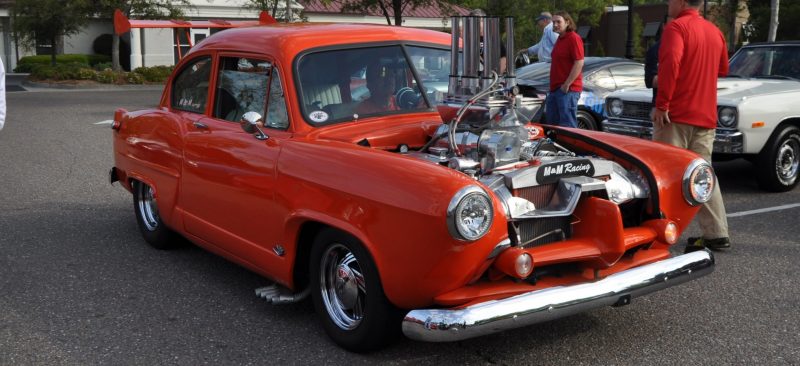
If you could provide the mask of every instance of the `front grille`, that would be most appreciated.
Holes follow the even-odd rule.
[[[650,120],[650,113],[652,108],[652,104],[648,102],[641,102],[625,101],[623,105],[623,114],[619,117],[626,118],[637,119]]]
[[[519,236],[521,245],[525,247],[531,247],[561,241],[572,236],[571,227],[570,216],[564,217],[540,218],[523,221],[518,223]]]
[[[526,220],[514,223],[514,228],[517,232],[520,244],[529,247],[560,241],[565,239],[571,237],[571,217],[542,218]],[[515,196],[526,199],[534,204],[536,208],[544,208],[549,204],[555,193],[557,188],[557,184],[543,185],[523,188],[515,191]]]
[[[556,184],[549,184],[547,185],[543,185],[523,188],[516,190],[515,196],[526,199],[534,204],[536,208],[541,208],[547,206],[556,190],[557,186]]]

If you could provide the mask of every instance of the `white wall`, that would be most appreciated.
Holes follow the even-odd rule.
[[[94,40],[99,36],[105,33],[111,34],[113,31],[112,23],[110,21],[96,20],[91,20],[84,30],[71,36],[64,38],[64,54],[94,54],[93,45]]]
[[[173,29],[142,29],[143,34],[142,41],[143,66],[150,67],[160,65],[174,65]]]

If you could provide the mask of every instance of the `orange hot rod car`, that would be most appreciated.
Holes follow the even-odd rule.
[[[709,251],[673,256],[668,251],[708,197],[716,179],[710,165],[691,152],[630,137],[527,123],[526,118],[542,101],[515,94],[513,68],[501,79],[489,57],[498,55],[489,30],[486,44],[478,44],[475,19],[464,19],[464,41],[441,32],[386,26],[315,24],[261,26],[222,31],[197,44],[176,67],[157,108],[139,111],[116,110],[113,126],[114,164],[109,177],[132,193],[136,220],[146,242],[159,249],[174,245],[176,233],[276,282],[256,292],[271,303],[292,303],[310,295],[327,334],[342,347],[363,351],[381,346],[395,333],[426,342],[459,340],[544,321],[601,306],[626,304],[633,298],[711,273],[715,263]],[[486,61],[475,48],[485,47]]]

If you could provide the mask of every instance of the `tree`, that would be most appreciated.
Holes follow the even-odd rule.
[[[107,18],[113,19],[113,14],[116,9],[120,9],[126,17],[130,18],[153,19],[175,19],[183,17],[183,7],[190,8],[192,5],[190,0],[91,0],[93,3],[92,13]],[[119,50],[119,44],[120,40],[118,35],[112,31],[112,66],[114,70],[121,70]]]
[[[614,5],[627,4],[627,0],[487,0],[459,0],[459,4],[468,8],[483,8],[489,15],[502,17],[513,16],[515,24],[515,37],[514,42],[519,51],[537,42],[541,37],[542,31],[535,23],[534,19],[543,11],[554,12],[560,10],[566,10],[577,24],[587,24],[593,26],[598,26],[607,6]],[[649,3],[662,0],[634,0],[635,4]]]
[[[391,8],[394,20],[394,25],[401,26],[403,13],[421,6],[437,6],[444,14],[453,13],[453,5],[457,0],[338,0],[343,6],[343,10],[350,11],[354,11],[364,13],[368,11],[380,11],[386,19],[388,25],[392,25],[392,15],[388,12]],[[335,0],[323,0],[324,3],[329,3]]]
[[[292,22],[294,18],[303,21],[307,18],[302,13],[301,9],[291,8],[292,0],[246,0],[243,6],[244,9],[259,11],[267,11],[274,19],[282,19],[287,22]],[[286,8],[279,13],[279,8],[282,4]]]
[[[779,21],[779,0],[771,0],[771,13],[769,26],[768,37],[767,42],[774,42],[776,37]]]
[[[42,42],[48,42],[52,45],[51,50],[51,66],[56,64],[57,45],[60,37],[72,35],[80,31],[89,19],[88,11],[90,5],[89,0],[17,0],[11,7],[14,29],[18,36],[21,43],[30,47]]]
[[[747,5],[750,15],[747,26],[748,30],[752,30],[749,39],[751,41],[768,41],[770,25],[773,21],[772,14],[772,5],[771,0],[747,0]],[[774,40],[778,41],[785,40],[797,40],[800,36],[800,22],[796,21],[800,18],[800,2],[796,1],[784,1],[780,6],[778,16],[780,27],[776,27]]]

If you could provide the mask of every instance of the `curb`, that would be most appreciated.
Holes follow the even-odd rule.
[[[36,82],[27,80],[23,80],[20,85],[26,88],[46,89],[69,90],[164,90],[164,84],[136,85],[95,84],[70,84],[50,83]]]

